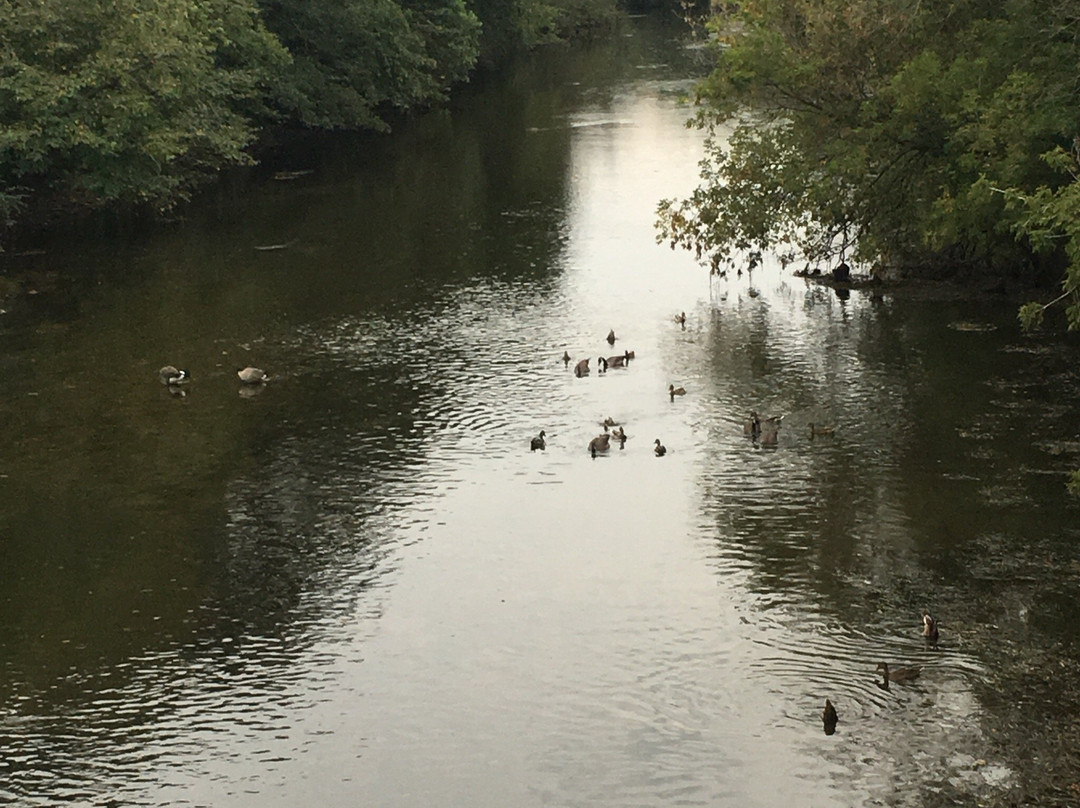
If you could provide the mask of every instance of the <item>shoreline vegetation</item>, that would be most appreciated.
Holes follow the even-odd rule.
[[[0,134],[0,247],[16,253],[22,236],[64,226],[98,213],[134,221],[164,219],[229,169],[258,164],[261,149],[278,131],[389,131],[389,121],[441,103],[478,71],[496,71],[511,55],[545,45],[609,34],[624,11],[682,8],[675,0],[442,0],[97,0],[46,0],[40,3],[11,3],[0,6],[0,111],[5,122]]]
[[[1025,304],[1018,315],[1024,328],[1036,327],[1050,305],[1063,310],[1070,329],[1080,328],[1080,87],[1074,78],[1080,55],[1080,9],[1057,0],[996,0],[986,3],[896,5],[878,0],[753,0],[724,4],[714,0],[708,28],[716,50],[716,69],[697,89],[698,124],[710,133],[699,187],[685,199],[665,199],[658,208],[658,241],[694,252],[702,263],[716,267],[763,251],[786,256],[798,267],[826,272],[846,262],[888,275],[956,280],[975,291],[999,287],[1044,289],[1045,302]]]

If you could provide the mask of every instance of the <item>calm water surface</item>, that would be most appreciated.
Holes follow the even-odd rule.
[[[1066,472],[1080,465],[1077,340],[1018,334],[1014,301],[972,302],[919,288],[839,299],[775,266],[713,284],[691,257],[654,244],[655,203],[693,188],[703,145],[680,98],[703,66],[679,32],[640,22],[607,48],[543,53],[447,110],[407,125],[392,139],[337,140],[294,152],[287,167],[314,173],[225,190],[186,222],[149,240],[49,245],[46,254],[9,259],[26,284],[0,320],[0,804],[153,806],[807,806],[984,804],[1067,790],[1080,777],[1061,740],[1075,727],[1076,697],[1062,684],[1078,672],[1079,508],[1064,492]],[[777,448],[751,443],[741,427],[748,409],[786,416]],[[630,440],[593,460],[585,449],[606,416],[623,423]],[[924,666],[918,682],[880,689],[877,661]],[[195,380],[177,397],[156,382],[158,366],[188,367]],[[252,363],[274,374],[266,388],[240,389],[233,371]],[[919,633],[922,607],[941,615],[942,642],[930,649]],[[597,356],[636,351],[629,368],[596,373]],[[824,735],[820,709],[828,696],[841,714],[836,734]],[[593,374],[576,379],[560,357],[592,357]],[[811,438],[809,423],[837,424],[835,436]],[[539,429],[547,431],[547,451],[528,451]],[[689,391],[671,402],[669,383]]]

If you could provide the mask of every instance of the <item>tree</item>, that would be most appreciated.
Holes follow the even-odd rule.
[[[1033,211],[1015,200],[1059,193],[1065,180],[1046,157],[1071,142],[1078,125],[1076,89],[1068,73],[1075,70],[1078,54],[1075,41],[1031,26],[1054,10],[1046,0],[997,0],[991,3],[903,4],[890,0],[749,0],[733,13],[712,22],[720,43],[717,68],[699,90],[700,123],[713,129],[699,187],[687,200],[662,202],[659,213],[660,238],[704,255],[723,256],[733,250],[797,248],[810,262],[848,255],[910,269],[958,268],[1046,270],[1055,264],[1032,244]],[[723,124],[733,127],[726,141],[716,135]]]
[[[292,63],[278,75],[272,99],[285,118],[319,128],[385,128],[384,111],[391,109],[404,109],[443,100],[452,84],[465,79],[476,61],[479,45],[479,20],[458,0],[260,0],[266,23],[292,55]]]
[[[164,209],[187,197],[192,188],[223,165],[249,162],[245,149],[255,133],[248,116],[263,94],[262,82],[272,67],[283,63],[288,57],[262,26],[253,5],[243,0],[115,0],[109,2],[78,0],[20,3],[0,2],[0,25],[5,45],[0,55],[0,114],[6,124],[0,134],[0,204],[8,216],[25,198],[42,196],[79,209],[111,203],[146,204]]]

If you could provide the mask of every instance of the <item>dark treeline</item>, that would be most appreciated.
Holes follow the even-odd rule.
[[[493,69],[510,54],[539,45],[609,31],[617,15],[616,0],[0,0],[0,211],[9,231],[21,221],[37,224],[97,209],[165,210],[188,198],[194,189],[227,167],[252,163],[259,134],[275,127],[306,127],[318,129],[386,129],[388,115],[437,103],[479,66]]]
[[[700,89],[704,123],[729,125],[730,136],[714,139],[699,189],[691,198],[661,206],[662,238],[719,262],[749,250],[791,251],[798,261],[827,268],[852,257],[907,272],[960,274],[974,285],[999,286],[1008,278],[1034,284],[1063,282],[1070,324],[1080,328],[1080,50],[1080,5],[1062,0],[989,0],[985,2],[911,3],[888,0],[747,0],[720,6],[711,26],[718,46],[716,71]],[[1045,306],[1032,304],[1022,311],[1027,324],[1037,322]]]

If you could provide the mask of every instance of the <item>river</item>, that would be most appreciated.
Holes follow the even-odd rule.
[[[1080,342],[1058,330],[1020,334],[1014,299],[974,299],[922,284],[841,298],[768,260],[752,273],[715,280],[687,254],[654,243],[655,204],[695,186],[703,134],[683,125],[693,110],[682,100],[706,65],[681,30],[638,18],[615,42],[541,52],[388,136],[311,138],[276,155],[290,175],[254,174],[202,199],[184,219],[149,236],[61,240],[7,261],[23,292],[4,302],[0,329],[0,801],[22,806],[536,806],[799,806],[1009,804],[1075,797],[1080,633],[1080,506],[1064,490],[1068,472],[1080,466]],[[743,435],[749,410],[786,416],[775,448]],[[593,459],[586,447],[609,417],[630,437]],[[917,680],[882,689],[877,662],[922,666]],[[177,392],[157,383],[163,364],[188,368],[193,380]],[[247,364],[268,370],[267,385],[242,387],[234,372]],[[941,641],[929,646],[920,634],[924,607],[940,619]],[[597,357],[635,351],[629,366],[598,373]],[[834,735],[822,729],[826,697],[840,714]],[[812,437],[810,423],[836,425],[835,434]],[[571,368],[588,356],[593,370],[579,379]],[[529,451],[540,429],[547,449]]]

